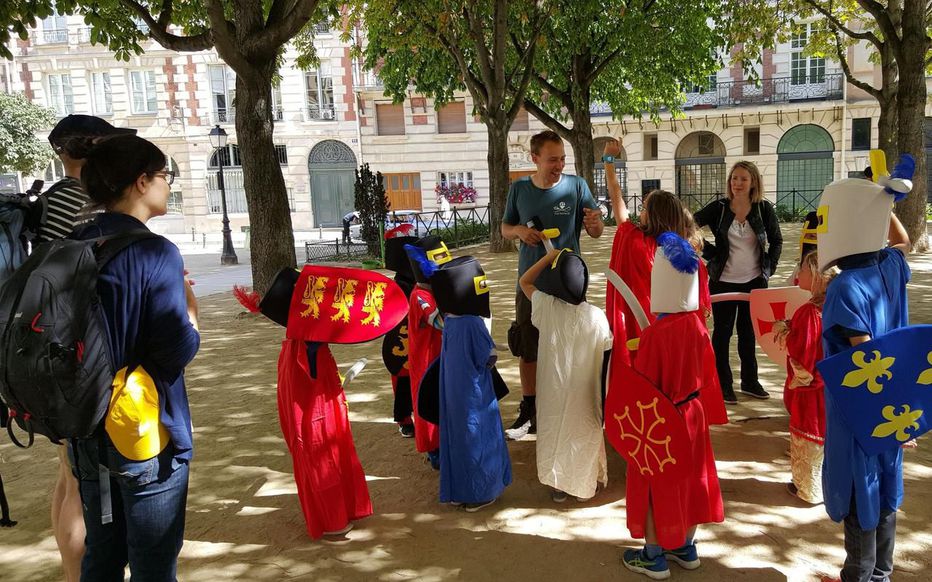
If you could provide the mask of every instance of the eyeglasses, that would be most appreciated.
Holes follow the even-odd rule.
[[[173,183],[176,174],[172,171],[159,171],[161,172],[156,172],[152,175],[159,175],[163,176],[167,184],[170,185]]]

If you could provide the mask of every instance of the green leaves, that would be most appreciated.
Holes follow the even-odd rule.
[[[54,156],[49,144],[36,138],[36,133],[51,128],[57,119],[55,113],[50,109],[34,105],[22,95],[0,93],[0,172],[22,172],[26,174],[32,174],[43,170]]]

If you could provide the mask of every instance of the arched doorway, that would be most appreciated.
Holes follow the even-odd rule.
[[[812,124],[805,124],[793,127],[785,133],[778,144],[777,183],[776,204],[781,217],[785,219],[793,217],[801,220],[809,211],[816,210],[823,188],[834,179],[834,143],[829,133],[822,127]]]
[[[312,147],[308,160],[308,167],[310,178],[310,192],[315,226],[332,227],[341,225],[343,216],[354,209],[354,190],[356,158],[352,150],[344,143],[334,140],[325,140]]]
[[[725,194],[726,167],[724,159],[726,154],[725,146],[721,139],[712,132],[698,131],[686,135],[678,146],[675,155],[676,177],[676,193],[692,212],[700,209],[710,202],[717,199]]]
[[[593,138],[593,173],[594,189],[593,194],[603,211],[603,215],[613,216],[613,211],[610,207],[610,201],[606,183],[605,166],[602,160],[602,153],[605,147],[605,143],[614,138],[608,137]],[[626,162],[627,158],[626,151],[622,145],[620,153],[614,163],[615,170],[628,210],[633,213],[639,213],[641,200],[628,195]]]

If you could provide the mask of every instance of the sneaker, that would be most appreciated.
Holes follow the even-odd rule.
[[[345,527],[339,530],[333,531],[327,531],[323,532],[323,535],[328,536],[342,536],[346,534],[354,528],[353,522],[349,522]]]
[[[679,548],[672,550],[664,550],[664,557],[674,562],[685,569],[690,570],[696,569],[700,566],[700,562],[695,543],[683,545]]]
[[[552,489],[550,493],[551,500],[555,503],[564,503],[568,497],[567,493],[556,489]]]
[[[576,501],[580,503],[585,503],[590,501],[595,497],[595,493],[591,496],[587,497],[575,497]]]
[[[517,418],[509,428],[509,430],[514,430],[519,428],[532,421],[536,416],[536,407],[532,405],[526,400],[522,400],[519,405],[519,414]]]
[[[439,449],[431,451],[426,454],[428,460],[432,468],[439,471],[440,467],[440,460]]]
[[[742,393],[755,398],[760,399],[769,399],[771,395],[758,384],[756,384],[748,387],[742,386],[741,389]]]
[[[530,421],[529,421],[516,428],[506,429],[505,431],[505,435],[508,440],[516,441],[522,439],[529,434],[532,425]]]
[[[738,403],[737,397],[733,389],[729,387],[728,388],[722,387],[723,399],[726,404],[730,404],[734,405]]]
[[[399,431],[403,438],[413,438],[415,435],[415,428],[413,424],[399,424]]]
[[[462,506],[466,512],[473,513],[493,504],[497,499],[492,499],[487,501],[475,503],[466,503],[462,505]]]
[[[623,558],[623,564],[629,570],[634,572],[643,574],[654,580],[662,580],[670,577],[670,572],[668,568],[666,559],[663,553],[653,559],[648,559],[644,549],[629,549],[624,551]]]

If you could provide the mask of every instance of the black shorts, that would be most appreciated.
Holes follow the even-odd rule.
[[[538,354],[539,331],[531,322],[531,302],[519,288],[516,294],[515,304],[516,308],[516,320],[509,329],[508,340],[509,347],[513,355],[520,358],[526,362],[536,362]]]

